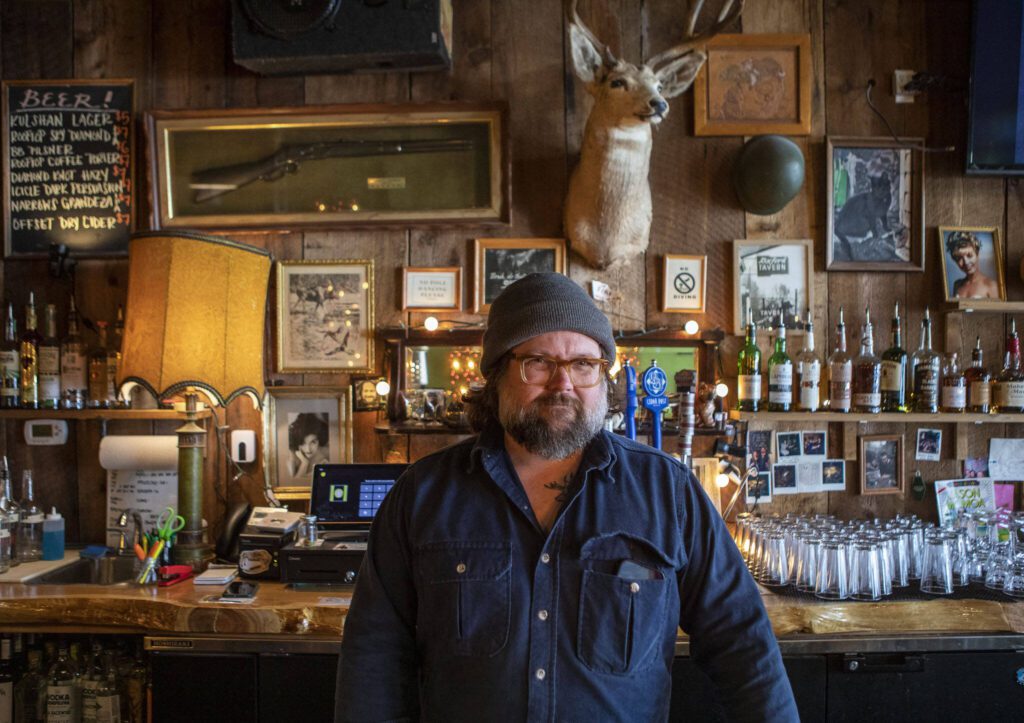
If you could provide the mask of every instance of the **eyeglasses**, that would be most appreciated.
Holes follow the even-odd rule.
[[[528,385],[545,386],[550,383],[559,368],[565,368],[573,385],[578,388],[588,388],[596,386],[601,382],[602,376],[608,365],[607,360],[592,358],[577,358],[565,360],[536,355],[513,355],[519,363],[522,381]]]

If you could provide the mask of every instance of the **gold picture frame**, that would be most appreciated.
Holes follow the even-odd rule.
[[[463,303],[462,267],[402,267],[402,288],[401,310],[406,311],[431,312],[461,311]]]
[[[998,227],[955,227],[939,226],[938,231],[939,251],[942,262],[945,300],[954,302],[963,299],[990,299],[1006,301],[1005,279],[1000,238]],[[950,251],[958,252],[974,245],[973,262],[962,254],[959,260]],[[966,272],[959,265],[962,260],[968,268],[974,263],[974,279],[969,279]],[[972,286],[964,286],[969,280]],[[960,295],[966,289],[966,295]]]
[[[264,415],[264,470],[268,485],[280,500],[299,500],[310,498],[313,465],[320,463],[349,463],[353,457],[353,430],[350,388],[306,386],[268,387]]]
[[[474,242],[474,312],[483,314],[488,313],[493,300],[505,287],[531,273],[547,271],[566,274],[566,241],[562,238],[476,238]]]
[[[859,438],[860,491],[862,495],[904,494],[905,485],[904,462],[904,439],[902,434],[889,434],[885,435],[866,435]]]
[[[721,34],[711,39],[706,46],[707,59],[694,80],[694,132],[696,136],[745,136],[766,134],[807,135],[811,132],[811,59],[809,34]]]
[[[664,254],[663,263],[662,312],[700,314],[706,311],[706,281],[707,255]]]
[[[279,261],[276,265],[276,371],[282,373],[365,373],[374,370],[374,267],[373,260],[347,260]]]
[[[389,105],[335,105],[274,108],[150,111],[145,118],[150,154],[154,228],[245,229],[288,229],[350,225],[473,224],[507,223],[509,219],[509,171],[507,161],[507,114],[501,103],[456,103]]]

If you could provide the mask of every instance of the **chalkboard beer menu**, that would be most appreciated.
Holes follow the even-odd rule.
[[[47,255],[52,244],[65,244],[74,256],[96,256],[125,254],[133,222],[133,84],[132,80],[58,81],[6,81],[3,86],[3,140],[4,239],[6,255]]]

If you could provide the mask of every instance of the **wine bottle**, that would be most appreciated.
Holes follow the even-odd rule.
[[[786,326],[783,318],[780,314],[774,348],[774,352],[769,359],[768,364],[769,379],[768,406],[769,411],[782,412],[791,411],[793,398],[793,363],[786,350]]]
[[[757,329],[747,301],[747,322],[744,346],[739,351],[737,363],[738,379],[738,410],[754,412],[759,410],[761,394],[761,353],[757,345],[756,336]]]

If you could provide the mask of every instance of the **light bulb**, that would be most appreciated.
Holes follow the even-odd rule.
[[[386,380],[382,379],[376,383],[375,388],[376,391],[379,396],[383,397],[388,395],[390,391],[390,384]]]
[[[426,330],[431,332],[437,330],[439,323],[438,318],[431,316],[429,316],[424,319],[423,325]]]
[[[729,392],[729,387],[724,383],[720,382],[715,385],[715,394],[720,398],[724,398],[728,396]]]
[[[724,473],[719,473],[716,478],[716,483],[719,488],[723,488],[727,486],[730,480],[728,475]]]
[[[691,335],[695,335],[699,332],[700,328],[697,321],[691,319],[686,322],[684,326],[684,330],[687,334]]]

